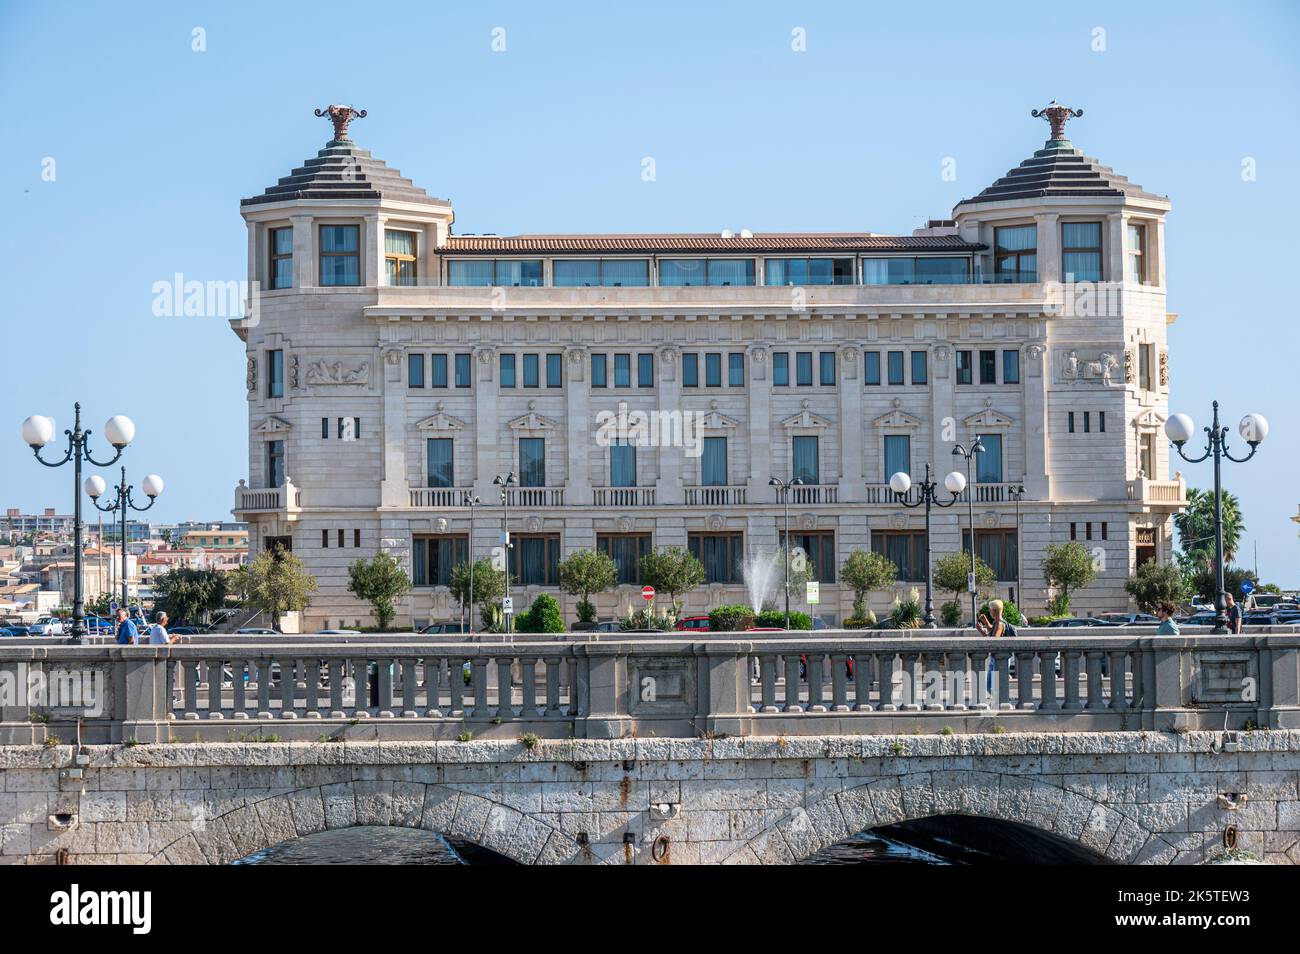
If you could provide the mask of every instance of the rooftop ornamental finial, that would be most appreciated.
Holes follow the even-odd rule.
[[[1083,110],[1076,110],[1060,105],[1054,100],[1041,110],[1037,109],[1031,111],[1031,115],[1036,118],[1045,118],[1050,124],[1051,129],[1050,138],[1053,142],[1066,140],[1065,131],[1066,122],[1071,118],[1077,118],[1083,115]]]
[[[349,105],[329,105],[325,110],[315,109],[315,117],[328,117],[334,125],[334,141],[349,141],[348,132],[349,123],[354,119],[364,118],[367,114],[366,110],[357,110]]]

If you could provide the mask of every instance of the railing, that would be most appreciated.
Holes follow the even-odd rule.
[[[806,484],[790,486],[791,503],[800,504],[832,504],[837,502],[838,496],[838,487],[834,485]]]
[[[712,486],[690,486],[684,487],[684,501],[687,506],[703,506],[710,507],[721,506],[742,505],[747,502],[747,487],[743,485],[716,485]]]
[[[1128,499],[1138,501],[1158,503],[1182,503],[1186,500],[1185,491],[1185,484],[1181,481],[1160,481],[1143,478],[1139,478],[1128,482]]]
[[[234,511],[239,512],[274,511],[298,510],[301,506],[300,491],[290,481],[278,487],[266,488],[249,488],[241,480],[236,489]]]
[[[632,507],[655,506],[656,492],[654,487],[592,487],[594,506]]]
[[[507,492],[507,506],[542,507],[564,506],[564,488],[509,488]]]
[[[465,506],[466,495],[472,492],[467,488],[446,488],[412,487],[409,491],[409,505],[413,508],[430,508],[447,509]]]

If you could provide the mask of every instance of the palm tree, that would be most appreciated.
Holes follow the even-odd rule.
[[[1180,546],[1184,553],[1208,565],[1213,558],[1214,536],[1214,497],[1211,491],[1189,488],[1187,492],[1187,508],[1173,518],[1179,535]],[[1237,498],[1226,490],[1222,493],[1222,531],[1225,563],[1232,561],[1235,555],[1245,528]]]

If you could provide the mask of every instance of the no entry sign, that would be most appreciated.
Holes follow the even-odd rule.
[[[647,585],[642,588],[641,592],[642,598],[648,601],[653,600],[656,594],[654,587]]]

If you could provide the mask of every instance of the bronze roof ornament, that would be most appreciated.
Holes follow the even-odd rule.
[[[349,141],[348,130],[349,123],[354,119],[364,118],[367,114],[366,110],[357,110],[349,105],[330,105],[324,110],[318,109],[314,111],[317,117],[328,117],[334,125],[334,141]]]
[[[1045,118],[1050,124],[1050,141],[1066,141],[1065,126],[1070,118],[1082,117],[1083,110],[1075,110],[1059,104],[1054,100],[1041,110],[1035,109],[1030,112],[1034,118]]]

